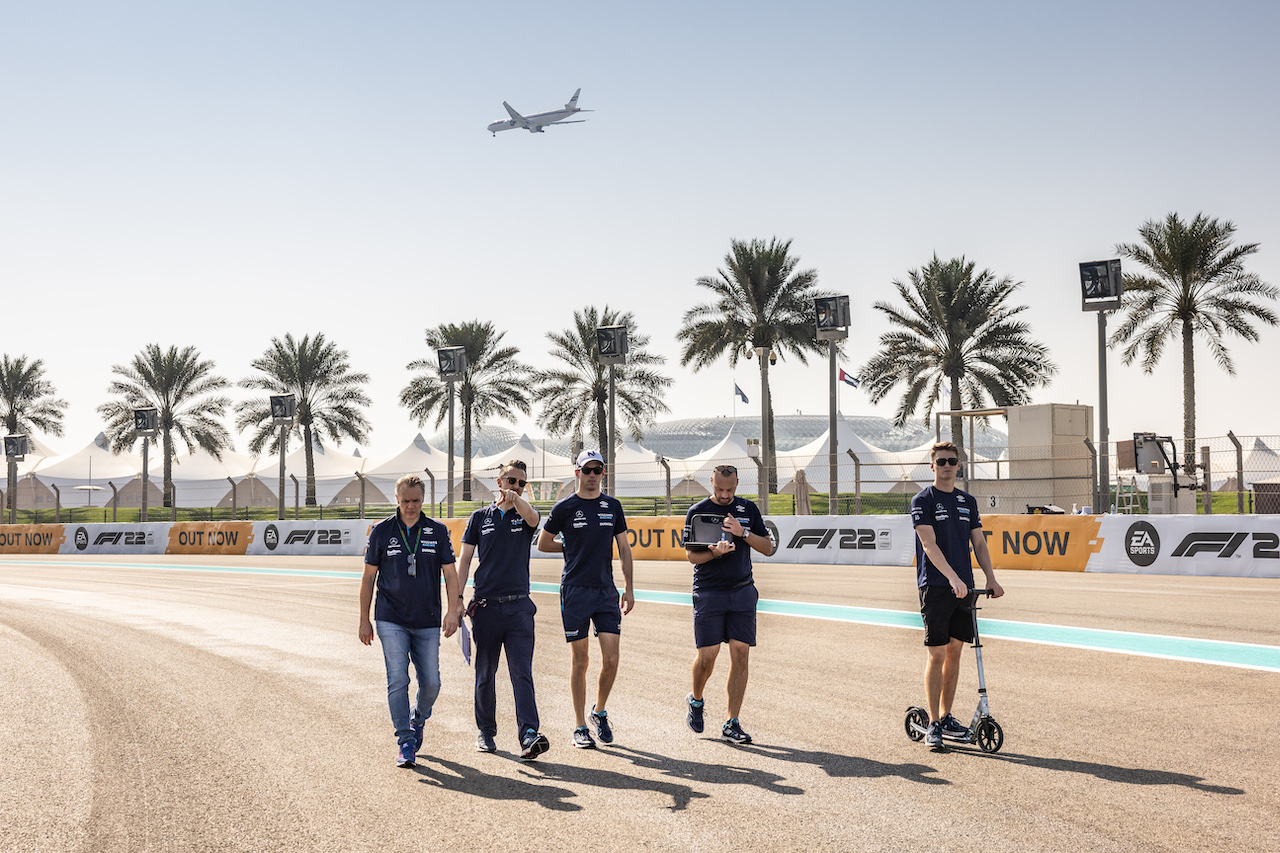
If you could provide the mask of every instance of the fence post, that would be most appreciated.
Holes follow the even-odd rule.
[[[1213,499],[1210,463],[1210,448],[1207,446],[1201,446],[1201,466],[1203,470],[1203,498],[1204,514],[1208,515],[1213,514]]]
[[[1101,514],[1106,511],[1103,508],[1109,495],[1109,481],[1106,486],[1106,495],[1103,494],[1103,487],[1099,478],[1097,449],[1089,438],[1085,437],[1083,441],[1090,454],[1091,465],[1090,478],[1093,485],[1094,505],[1092,509],[1095,514]]]
[[[293,481],[295,488],[295,520],[299,520],[300,489],[298,480],[295,474],[290,474],[289,476]]]
[[[55,493],[55,523],[61,523],[61,514],[60,491],[59,487],[55,484],[50,483],[51,487]]]
[[[118,494],[118,491],[113,482],[108,481],[108,486],[113,490],[112,505],[112,523],[117,523]]]
[[[1243,460],[1242,445],[1232,431],[1228,431],[1227,435],[1235,447],[1236,455],[1237,513],[1245,514],[1244,501]]]
[[[855,482],[854,515],[861,515],[861,465],[859,457],[854,453],[852,449],[846,449],[846,452],[854,462],[855,466]]]
[[[669,464],[665,457],[658,455],[657,460],[664,469],[665,473],[665,500],[666,516],[672,516],[672,500],[671,473]]]
[[[360,492],[359,515],[362,520],[365,516],[366,484],[366,478],[361,472],[357,471],[354,475],[360,480]]]
[[[177,522],[176,491],[176,484],[171,483],[169,491],[170,496],[171,516],[171,522]]]
[[[235,522],[237,515],[237,489],[235,481],[230,477],[226,478],[231,485],[231,519]]]

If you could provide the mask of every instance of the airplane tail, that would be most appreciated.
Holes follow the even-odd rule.
[[[575,92],[569,101],[565,105],[565,110],[573,110],[577,109],[577,103],[581,90],[579,87]]]

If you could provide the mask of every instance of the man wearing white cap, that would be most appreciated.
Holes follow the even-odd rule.
[[[583,451],[576,459],[577,491],[554,505],[538,538],[539,551],[564,554],[565,562],[561,583],[561,607],[565,636],[572,652],[571,691],[577,726],[573,734],[574,747],[594,748],[596,744],[585,722],[586,675],[589,659],[589,631],[593,625],[599,641],[602,659],[596,701],[589,718],[600,740],[606,744],[614,741],[606,705],[618,669],[621,617],[634,608],[633,567],[624,512],[620,502],[600,491],[605,469],[603,457],[597,451]],[[613,575],[612,554],[616,542],[626,589],[619,595]]]

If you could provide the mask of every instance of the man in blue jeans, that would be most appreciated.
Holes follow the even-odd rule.
[[[370,646],[376,629],[383,650],[387,680],[389,708],[398,744],[397,766],[412,767],[422,743],[424,724],[440,691],[439,646],[442,623],[445,637],[452,636],[459,624],[455,602],[461,598],[449,534],[444,525],[421,514],[426,487],[418,476],[407,475],[396,482],[397,513],[373,527],[365,552],[360,594],[359,640]],[[410,661],[414,667],[418,688],[415,704],[410,708],[408,697]],[[441,608],[440,586],[443,576],[449,608]],[[375,581],[378,589],[373,622],[368,617],[374,595]]]

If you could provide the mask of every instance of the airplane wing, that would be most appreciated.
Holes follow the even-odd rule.
[[[520,114],[511,107],[508,103],[504,101],[503,105],[510,117],[518,121],[522,122],[526,121],[525,117]]]
[[[569,120],[565,121],[550,122],[540,126],[547,126],[563,124],[572,123],[583,123],[587,120]]]

